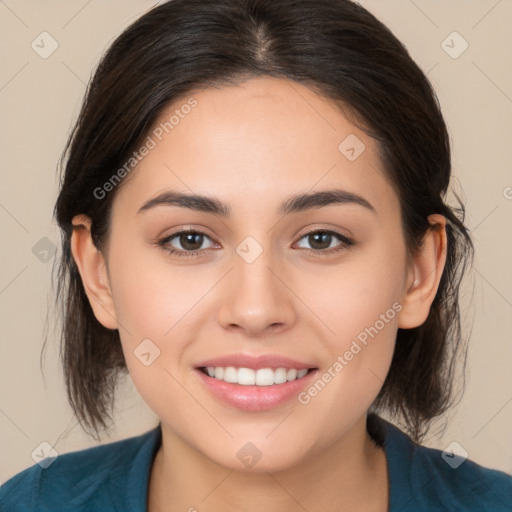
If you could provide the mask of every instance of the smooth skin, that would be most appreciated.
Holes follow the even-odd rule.
[[[142,161],[122,185],[113,203],[110,236],[102,252],[91,242],[89,218],[81,214],[73,219],[72,251],[97,320],[109,329],[118,329],[131,378],[144,400],[162,421],[162,443],[150,474],[148,512],[197,510],[289,512],[387,511],[389,498],[386,456],[366,432],[366,413],[383,384],[392,360],[397,329],[418,327],[426,320],[446,261],[445,217],[436,214],[429,217],[431,225],[420,251],[407,260],[398,196],[385,176],[376,141],[352,124],[335,104],[296,82],[268,77],[251,79],[240,85],[202,89],[192,95],[199,103]],[[402,308],[356,356],[305,406],[294,399],[268,411],[246,412],[227,405],[211,395],[198,378],[194,368],[201,360],[239,352],[254,355],[271,353],[309,362],[324,374],[357,336],[396,303]],[[353,202],[280,215],[277,208],[292,195],[337,188],[363,196],[376,212]],[[143,204],[167,190],[210,196],[229,204],[233,212],[229,218],[166,204],[138,212]],[[192,250],[176,237],[161,247],[157,242],[181,229],[194,229],[207,233]],[[133,352],[144,339],[150,339],[162,353],[150,366],[143,365]],[[248,235],[254,238],[264,251],[253,263],[247,263],[235,250]],[[351,133],[365,143],[365,151],[352,162],[337,147]],[[244,466],[236,453],[250,441],[263,455],[251,469]],[[313,229],[334,231],[357,242],[347,247],[335,236],[320,244],[305,234]],[[186,103],[186,98],[171,105],[159,121],[167,120],[175,109]],[[183,258],[169,253],[170,248],[199,254]]]

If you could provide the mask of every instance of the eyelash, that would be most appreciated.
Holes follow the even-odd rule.
[[[341,241],[342,243],[334,248],[328,250],[314,249],[303,249],[306,253],[311,255],[325,257],[357,245],[355,241],[341,234],[334,231],[322,229],[317,229],[306,233],[299,238],[300,240],[313,234],[321,233],[333,235]],[[173,239],[182,234],[196,234],[204,236],[211,239],[206,233],[198,230],[180,230],[159,240],[156,244],[171,255],[174,255],[180,257],[194,257],[204,250],[196,251],[184,251],[166,247],[166,245]]]

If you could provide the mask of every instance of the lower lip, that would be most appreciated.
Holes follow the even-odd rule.
[[[312,370],[302,378],[280,384],[268,386],[242,385],[230,383],[210,377],[197,368],[196,372],[201,380],[213,395],[221,400],[225,403],[238,409],[249,411],[259,411],[268,410],[280,406],[299,394],[309,384],[316,374],[317,370]]]

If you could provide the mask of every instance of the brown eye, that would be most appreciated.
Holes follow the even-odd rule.
[[[305,234],[300,240],[306,239],[310,245],[311,249],[304,248],[306,251],[323,255],[327,255],[345,249],[355,244],[354,241],[337,232],[326,230],[317,230]],[[330,245],[338,239],[341,243],[339,243],[333,247]]]
[[[203,235],[198,233],[180,233],[177,238],[182,246],[186,250],[195,250],[200,249],[203,241]]]
[[[171,254],[179,256],[194,256],[198,255],[200,250],[205,249],[202,246],[205,238],[210,239],[210,237],[203,232],[192,230],[182,230],[167,236],[158,242],[159,246],[164,248]],[[170,243],[174,240],[174,244]],[[176,247],[177,243],[180,247]]]

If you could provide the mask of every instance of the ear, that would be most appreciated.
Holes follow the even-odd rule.
[[[446,261],[447,249],[446,218],[439,214],[432,214],[427,218],[431,225],[424,238],[420,249],[413,257],[412,264],[408,271],[406,291],[402,301],[402,308],[398,316],[398,327],[405,329],[417,327],[423,324],[427,319],[431,305],[437,292]]]
[[[84,288],[96,318],[104,327],[111,329],[117,329],[118,327],[111,290],[108,277],[106,264],[102,253],[94,244],[91,235],[91,222],[90,218],[84,215],[77,215],[72,219],[73,229],[71,240],[71,252],[76,263],[83,282]]]

